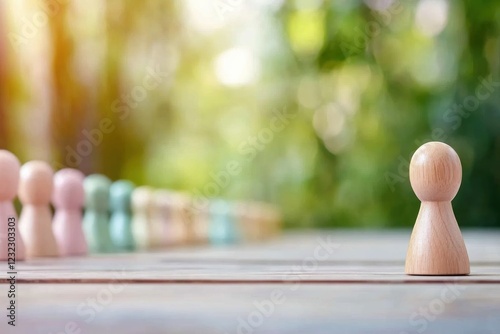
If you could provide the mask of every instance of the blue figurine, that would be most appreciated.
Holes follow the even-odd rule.
[[[232,206],[228,202],[221,200],[214,200],[210,206],[209,235],[210,242],[215,245],[225,245],[237,243],[239,241],[240,237],[237,225],[232,210]]]
[[[84,181],[85,201],[85,212],[83,220],[83,227],[89,250],[94,253],[101,253],[112,252],[114,248],[110,238],[109,227],[109,192],[111,181],[105,176],[97,174],[87,176]]]
[[[110,190],[110,206],[111,210],[110,231],[111,239],[115,248],[121,251],[131,251],[135,249],[135,245],[132,228],[132,206],[131,201],[134,185],[132,182],[124,180],[120,180],[112,183]]]

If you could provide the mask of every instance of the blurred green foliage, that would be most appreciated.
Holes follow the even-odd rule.
[[[500,3],[492,0],[480,2],[468,1],[425,0],[404,2],[396,0],[338,1],[240,1],[218,0],[203,1],[121,0],[99,1],[26,0],[1,2],[0,16],[0,145],[18,154],[23,161],[36,158],[51,161],[55,168],[76,167],[87,173],[102,172],[114,179],[125,177],[136,183],[188,191],[198,196],[267,200],[282,206],[289,227],[368,227],[413,226],[419,204],[408,182],[408,162],[414,151],[426,141],[439,140],[451,144],[462,158],[463,184],[453,204],[460,226],[500,226],[500,70]],[[230,163],[237,167],[232,175],[227,171]]]

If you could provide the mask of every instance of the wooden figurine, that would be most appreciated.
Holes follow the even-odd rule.
[[[185,193],[176,192],[171,194],[171,222],[170,222],[175,241],[175,244],[186,244],[195,242],[194,235],[192,221],[193,223],[193,215],[191,205],[191,198]]]
[[[153,228],[160,237],[154,243],[160,247],[164,247],[183,244],[187,241],[186,216],[183,210],[188,204],[186,197],[181,194],[167,190],[160,189],[155,191],[153,200],[154,204],[153,217]]]
[[[411,237],[407,254],[405,270],[408,275],[466,275],[470,273],[470,264],[465,244],[460,230],[454,215],[451,201],[457,193],[461,183],[462,171],[460,160],[456,152],[449,145],[439,142],[430,142],[421,146],[414,154],[410,163],[410,182],[415,193],[422,203],[418,215]]]
[[[171,208],[171,196],[170,192],[162,189],[156,189],[153,194],[153,206],[151,220],[151,228],[153,232],[152,244],[153,248],[161,248],[173,245],[175,242],[171,220],[172,215]]]
[[[153,199],[153,194],[154,190],[151,188],[146,186],[142,186],[137,188],[133,191],[131,199],[133,215],[132,218],[132,231],[137,248],[143,250],[153,248],[154,240],[154,233],[152,223]]]

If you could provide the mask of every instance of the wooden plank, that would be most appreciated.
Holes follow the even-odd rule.
[[[475,285],[447,284],[382,286],[372,285],[248,285],[164,285],[158,284],[138,285],[134,284],[116,285],[105,284],[87,285],[27,285],[19,284],[18,289],[18,319],[16,328],[7,327],[4,319],[0,323],[0,333],[11,334],[43,334],[64,332],[65,326],[75,326],[83,333],[101,334],[118,333],[179,333],[351,333],[457,333],[500,333],[500,285]],[[5,305],[3,292],[0,296],[1,305]]]
[[[500,235],[499,231],[480,232],[472,231],[464,233],[470,256],[472,275],[457,277],[448,277],[410,276],[404,275],[404,262],[408,240],[409,231],[389,231],[384,233],[373,231],[364,232],[354,231],[333,231],[328,233],[289,234],[280,239],[261,244],[245,245],[224,248],[202,247],[189,247],[152,253],[97,255],[83,258],[41,259],[17,264],[18,281],[28,283],[96,283],[117,280],[127,280],[137,283],[184,283],[255,282],[278,283],[294,281],[317,283],[400,283],[423,282],[451,282],[456,279],[470,283],[500,283]],[[0,282],[6,283],[7,275],[3,271],[0,275]]]

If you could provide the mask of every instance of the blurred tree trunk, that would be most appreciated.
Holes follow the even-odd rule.
[[[94,166],[94,170],[105,175],[114,180],[119,179],[123,168],[126,162],[126,157],[129,152],[127,142],[127,136],[122,123],[127,121],[120,119],[118,114],[114,112],[112,106],[115,101],[121,99],[123,82],[122,63],[126,57],[126,39],[133,30],[132,18],[141,3],[127,3],[126,5],[120,1],[113,0],[106,3],[106,9],[105,21],[106,27],[105,33],[107,41],[106,45],[105,62],[104,69],[101,79],[99,103],[99,120],[109,119],[112,125],[109,127],[113,130],[108,134],[104,135],[103,143],[99,149],[99,160]]]
[[[7,105],[7,100],[6,102],[7,94],[7,68],[6,64],[7,58],[7,33],[5,15],[5,6],[3,2],[0,2],[0,148],[7,148],[8,146]]]
[[[74,67],[75,43],[70,33],[72,28],[67,25],[68,6],[71,4],[67,2],[61,2],[57,11],[50,19],[50,29],[52,40],[53,54],[51,66],[53,87],[52,92],[52,102],[51,121],[52,145],[56,159],[59,168],[66,167],[78,168],[87,173],[89,169],[91,154],[72,154],[78,151],[78,145],[84,138],[82,132],[85,125],[84,118],[91,102],[91,98],[88,92],[75,75]],[[47,2],[49,0],[41,0]]]
[[[148,91],[144,101],[138,101],[132,100],[133,107],[127,107],[125,101],[127,95],[130,100],[134,87],[143,85],[143,79],[148,73],[147,66],[136,51],[131,55],[130,42],[137,43],[137,35],[141,35],[141,41],[146,41],[146,48],[140,51],[151,67],[161,64],[151,64],[153,57],[153,45],[157,45],[168,39],[165,26],[175,21],[170,15],[175,6],[166,1],[160,1],[124,2],[120,0],[113,0],[106,3],[106,33],[107,39],[106,62],[103,73],[101,95],[99,103],[100,119],[107,118],[111,120],[113,131],[106,135],[102,145],[99,149],[100,160],[96,166],[96,171],[104,174],[113,179],[117,179],[126,177],[137,183],[142,183],[144,179],[144,158],[147,152],[146,147],[150,132],[142,133],[138,131],[133,121],[137,114],[141,112],[141,117],[151,117],[152,113],[147,110],[148,106],[156,105],[155,91]],[[134,82],[129,82],[130,75],[128,65],[137,66],[137,62],[144,65],[141,71],[144,77],[134,78]],[[123,113],[117,112],[117,106],[128,109]]]

